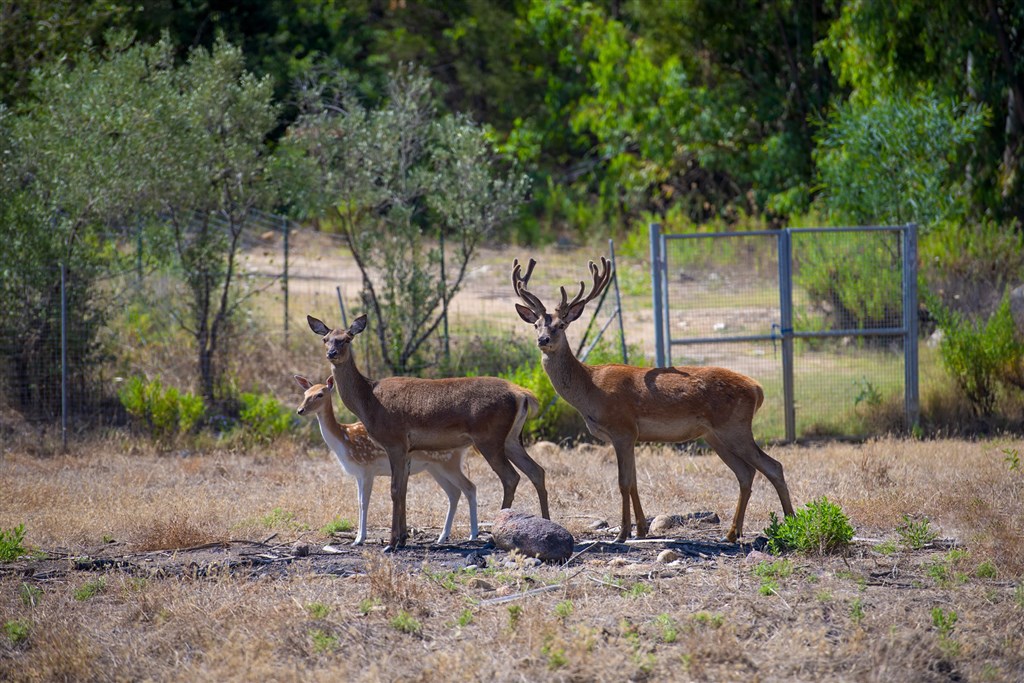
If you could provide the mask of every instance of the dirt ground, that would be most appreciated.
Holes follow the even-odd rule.
[[[460,506],[450,545],[432,546],[444,514],[443,498],[432,481],[416,476],[410,481],[409,518],[416,531],[408,548],[392,555],[381,552],[390,517],[386,483],[379,483],[372,502],[367,546],[353,549],[351,533],[324,533],[331,520],[356,518],[354,487],[320,445],[282,442],[240,450],[162,451],[113,434],[61,456],[40,445],[5,444],[0,461],[0,530],[24,524],[29,556],[0,564],[0,680],[77,680],[484,680],[1018,681],[1024,679],[1024,551],[1020,547],[1024,477],[1011,463],[1024,446],[1019,436],[982,441],[881,439],[859,444],[830,443],[769,449],[783,464],[797,507],[823,496],[841,506],[856,530],[856,541],[842,554],[770,556],[754,549],[779,499],[764,479],[756,479],[742,545],[721,543],[735,504],[736,481],[718,458],[693,449],[643,448],[638,453],[640,491],[648,514],[694,514],[699,520],[644,543],[612,544],[618,512],[614,457],[604,446],[532,447],[547,473],[553,518],[575,535],[576,555],[566,564],[545,564],[491,547],[487,530],[501,496],[497,479],[479,457],[468,460],[468,473],[479,489],[482,538],[467,541],[467,513]],[[536,495],[524,479],[514,507],[536,513]],[[927,531],[914,546],[908,521]]]

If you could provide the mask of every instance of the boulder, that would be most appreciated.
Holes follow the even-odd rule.
[[[505,550],[516,550],[529,557],[535,557],[544,561],[565,561],[571,556],[574,548],[574,538],[565,528],[558,524],[540,517],[503,508],[495,518],[491,531],[496,546]]]

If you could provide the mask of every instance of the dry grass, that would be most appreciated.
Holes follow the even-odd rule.
[[[335,577],[298,562],[279,572],[209,572],[206,577],[73,570],[70,561],[48,561],[60,570],[41,574],[42,559],[0,565],[0,622],[28,624],[27,639],[0,635],[0,680],[82,680],[686,680],[1015,681],[1024,678],[1024,549],[1018,539],[1024,524],[1024,472],[1010,471],[1004,450],[1024,452],[1024,441],[1017,437],[983,441],[882,439],[860,444],[775,447],[798,505],[825,494],[847,511],[860,537],[891,542],[880,550],[863,540],[845,557],[793,558],[768,590],[753,561],[728,549],[664,566],[636,549],[622,555],[583,554],[570,567],[510,565],[502,552],[487,570],[455,570],[448,554],[415,549],[391,558],[374,545],[349,556],[362,570]],[[317,549],[329,540],[319,529],[337,517],[356,519],[355,484],[342,476],[323,448],[310,449],[285,442],[253,452],[208,452],[187,457],[163,453],[116,436],[90,442],[68,457],[7,443],[0,464],[0,529],[25,523],[28,543],[57,555],[124,555],[236,539],[305,541]],[[735,502],[736,482],[721,461],[692,449],[644,448],[639,457],[641,492],[648,515],[715,510],[726,528]],[[614,457],[606,447],[582,446],[570,449],[543,449],[537,455],[548,471],[553,517],[579,537],[596,537],[588,528],[595,518],[615,522],[618,512]],[[417,476],[410,484],[410,523],[425,529],[441,527],[444,499],[433,482]],[[933,530],[963,547],[905,551],[896,530],[906,516],[929,519]],[[470,475],[480,488],[481,520],[493,518],[501,495],[497,479],[479,457],[470,459]],[[779,507],[770,485],[758,478],[748,514],[748,542]],[[387,487],[381,482],[370,507],[371,539],[383,539],[389,522]],[[486,599],[559,583],[558,589],[495,605]],[[528,485],[519,489],[516,507],[536,512],[536,495]],[[453,533],[455,540],[467,536],[467,512],[461,507]],[[723,532],[683,529],[681,538],[706,540]],[[92,584],[96,595],[81,600],[83,587]]]

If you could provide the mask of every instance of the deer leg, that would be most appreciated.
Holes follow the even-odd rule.
[[[539,500],[541,515],[544,519],[550,519],[548,503],[548,497],[545,484],[545,471],[536,461],[532,459],[517,438],[509,438],[505,445],[509,460],[526,474],[536,489]]]
[[[515,471],[505,453],[503,444],[490,443],[481,441],[473,443],[491,468],[498,476],[503,488],[503,495],[501,509],[505,509],[511,507],[520,478],[519,474]]]
[[[739,495],[736,508],[731,527],[726,536],[725,540],[734,544],[741,537],[746,508],[751,494],[752,484],[756,472],[755,468],[732,449],[729,444],[720,439],[716,435],[706,434],[704,438],[736,476],[739,484]]]
[[[448,539],[457,509],[458,502],[460,495],[460,490],[458,486],[441,473],[428,468],[428,471],[448,497],[448,506],[444,526],[439,536],[435,542],[437,544],[443,543]]]
[[[748,461],[770,481],[778,493],[784,514],[788,516],[794,516],[794,511],[788,487],[785,481],[783,467],[780,462],[769,456],[752,441],[751,457]]]
[[[470,523],[470,540],[475,540],[478,534],[477,490],[475,484],[462,472],[462,465],[468,448],[453,450],[451,468],[444,470],[446,475],[462,493],[466,497],[469,509]]]
[[[622,522],[620,531],[614,542],[623,543],[630,534],[632,526],[630,509],[631,499],[633,499],[638,516],[637,523],[637,537],[642,538],[647,535],[646,519],[642,517],[636,483],[635,450],[635,439],[614,441],[613,444],[617,459],[619,488],[622,501]]]
[[[357,478],[357,493],[359,508],[358,530],[353,545],[363,545],[367,534],[367,524],[368,508],[373,486],[373,476],[368,476],[364,478]]]
[[[384,551],[393,551],[405,546],[408,536],[406,521],[406,504],[408,481],[410,470],[410,460],[407,447],[403,445],[386,448],[390,464],[391,474],[392,524],[389,544]]]

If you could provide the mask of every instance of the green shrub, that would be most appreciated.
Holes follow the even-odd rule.
[[[895,529],[898,534],[904,547],[911,550],[919,550],[930,543],[937,538],[938,534],[931,528],[929,519],[925,516],[919,520],[914,520],[910,516],[905,514],[903,517],[903,523]]]
[[[164,440],[189,433],[194,429],[206,412],[205,403],[201,397],[187,392],[181,392],[173,387],[165,388],[159,378],[149,381],[137,376],[133,376],[127,380],[119,393],[121,404],[136,423],[141,426],[154,438]]]
[[[999,306],[985,322],[968,320],[958,312],[948,308],[934,298],[929,298],[929,307],[943,332],[939,348],[943,365],[980,416],[992,415],[997,395],[996,391],[998,384],[1007,385],[1019,372],[1024,359],[1024,346],[1016,337],[1016,328],[1010,308],[1008,296],[1004,296]]]
[[[243,392],[240,396],[242,407],[239,414],[241,425],[247,438],[260,443],[268,443],[297,427],[298,421],[293,411],[285,407],[272,395],[259,393]]]
[[[11,643],[16,645],[26,640],[30,633],[30,623],[26,620],[21,619],[17,620],[9,620],[4,623],[4,631]]]
[[[768,538],[768,550],[776,554],[787,551],[793,551],[822,555],[843,550],[848,546],[853,537],[854,531],[848,519],[839,506],[829,501],[824,497],[807,504],[790,517],[785,517],[781,523],[772,512],[770,525],[763,531]]]
[[[24,524],[20,524],[9,530],[0,529],[0,561],[5,562],[10,562],[27,553],[28,549],[23,545],[24,541],[25,531]]]

